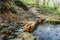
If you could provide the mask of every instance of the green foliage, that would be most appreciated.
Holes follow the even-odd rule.
[[[48,6],[44,5],[46,6],[43,5],[39,6],[45,11],[47,12],[51,12],[56,14],[60,14],[60,11],[55,9],[54,7]]]
[[[50,12],[54,13],[55,14],[60,14],[60,10],[55,9],[55,7],[44,5],[42,5],[38,6],[44,10],[44,11],[49,13]],[[20,0],[25,3],[30,4],[29,6],[32,7],[37,7],[36,2],[37,1],[31,0]]]
[[[37,3],[33,0],[21,0],[22,2],[30,4],[34,4]]]

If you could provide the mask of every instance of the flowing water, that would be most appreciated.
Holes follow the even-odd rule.
[[[37,30],[34,30],[33,34],[35,35],[36,39],[37,40],[60,40],[60,24],[55,25],[46,23],[39,25],[38,26],[36,29]]]

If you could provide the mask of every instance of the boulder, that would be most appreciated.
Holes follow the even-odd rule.
[[[40,24],[44,21],[40,18],[36,18],[37,25],[38,24]]]
[[[22,34],[18,35],[20,38],[20,39],[27,40],[34,40],[35,38],[33,35],[27,32],[23,32]]]
[[[36,22],[31,21],[27,22],[24,26],[24,30],[28,32],[32,32],[35,28],[36,26]]]

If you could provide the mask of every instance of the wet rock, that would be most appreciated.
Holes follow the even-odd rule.
[[[13,36],[8,36],[8,39],[13,39],[15,37]]]
[[[27,33],[22,33],[24,40],[34,40],[35,38],[32,34],[25,32]]]
[[[6,33],[8,29],[6,28],[2,28],[0,31],[0,35],[1,33],[5,34]]]
[[[24,30],[28,32],[32,32],[35,28],[36,26],[36,22],[32,21],[28,22],[24,25]]]
[[[44,21],[40,18],[36,18],[37,25],[38,24],[40,24]]]
[[[3,40],[3,37],[6,35],[0,35],[0,40]]]
[[[5,23],[1,23],[0,26],[5,27],[9,27],[9,24]]]
[[[23,40],[34,40],[35,38],[33,35],[27,32],[25,32],[21,34],[20,37],[21,38],[22,36]]]
[[[24,40],[21,38],[16,38],[14,39],[10,39],[13,40]]]
[[[19,1],[14,1],[17,6],[20,7],[25,10],[29,10],[29,9],[23,2]]]
[[[14,7],[11,7],[9,10],[13,13],[17,13],[15,8],[14,10]]]
[[[4,36],[2,40],[8,40],[8,37],[6,36]]]

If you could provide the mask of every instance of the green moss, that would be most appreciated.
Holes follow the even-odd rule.
[[[45,5],[41,5],[40,8],[41,8],[46,12],[51,12],[56,14],[60,14],[60,10],[56,10],[54,7]]]
[[[53,18],[47,18],[46,21],[50,23],[57,24],[55,23],[60,23],[60,20],[57,20]]]

